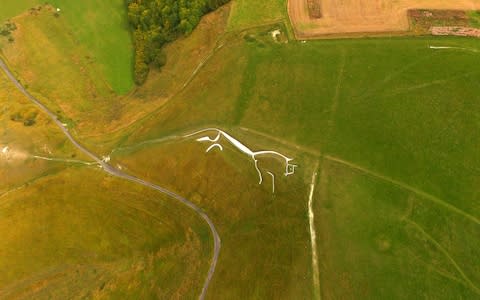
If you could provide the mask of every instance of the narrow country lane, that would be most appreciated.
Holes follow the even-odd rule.
[[[139,184],[158,191],[163,194],[171,197],[185,205],[196,212],[208,224],[214,240],[214,247],[213,256],[208,273],[203,286],[199,299],[204,300],[209,285],[214,274],[220,251],[221,245],[220,237],[213,223],[206,213],[199,207],[187,199],[167,189],[123,172],[115,168],[103,161],[97,156],[75,140],[68,130],[58,119],[56,115],[52,112],[25,89],[22,85],[15,77],[1,58],[0,60],[0,67],[5,73],[12,83],[32,102],[36,105],[51,118],[64,134],[72,143],[76,148],[91,158],[101,166],[102,170],[111,175],[117,177]]]

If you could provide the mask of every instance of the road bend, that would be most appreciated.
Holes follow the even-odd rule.
[[[5,73],[12,83],[32,102],[48,115],[77,149],[88,156],[100,165],[103,171],[113,176],[121,178],[144,186],[153,189],[178,201],[191,209],[201,217],[208,225],[212,234],[214,243],[213,256],[208,273],[198,299],[204,300],[210,283],[216,268],[221,246],[221,239],[213,223],[207,214],[199,207],[192,202],[185,198],[165,188],[126,173],[113,167],[101,159],[96,155],[74,139],[66,126],[58,119],[56,115],[52,112],[43,104],[25,89],[25,88],[15,77],[3,60],[4,59],[0,59],[0,67]]]

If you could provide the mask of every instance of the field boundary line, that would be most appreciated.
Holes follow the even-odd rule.
[[[289,148],[299,150],[309,154],[316,157],[320,157],[321,156],[321,152],[314,149],[313,149],[303,146],[297,144],[274,136],[257,130],[245,127],[236,127],[243,131],[257,135],[271,140],[281,144]]]
[[[38,176],[30,179],[20,184],[15,186],[8,189],[3,189],[5,190],[0,191],[0,199],[18,191],[24,189],[34,183],[45,178],[56,175],[64,171],[62,170],[57,172],[55,171],[52,172],[48,170],[47,171],[42,173]],[[0,203],[0,210],[5,205],[8,200],[7,201],[1,202]]]
[[[450,255],[446,249],[444,248],[430,235],[418,224],[410,219],[406,218],[404,221],[412,226],[423,235],[437,247],[440,251],[450,262],[460,274],[463,278],[468,284],[476,293],[480,295],[480,290],[468,277],[463,271],[462,269]]]
[[[401,75],[408,71],[412,68],[422,63],[427,60],[432,58],[436,54],[433,52],[423,57],[418,59],[417,59],[403,66],[403,67],[393,71],[389,74],[384,77],[382,81],[378,83],[370,89],[365,90],[360,94],[351,98],[355,98],[353,99],[361,100],[376,94],[383,91],[386,84],[392,81],[400,75]]]
[[[418,256],[414,255],[412,251],[411,250],[407,252],[413,256],[413,260],[424,266],[426,268],[433,271],[439,275],[455,282],[461,284],[466,287],[469,287],[467,283],[465,282],[460,278],[454,277],[452,274],[442,271],[428,263],[419,258]]]
[[[80,164],[90,166],[94,165],[98,165],[98,162],[92,162],[80,160],[63,158],[49,157],[34,155],[30,156],[35,159],[37,159],[55,162],[60,162],[74,164]]]
[[[346,50],[342,48],[340,62],[338,69],[337,76],[337,82],[335,88],[334,94],[332,100],[332,104],[330,109],[331,113],[330,119],[328,120],[328,124],[326,136],[327,144],[331,137],[335,123],[335,116],[338,109],[340,93],[341,86],[342,86],[345,69],[346,59]]]
[[[290,150],[295,150],[303,152],[308,154],[316,158],[321,157],[321,152],[317,150],[294,143],[274,136],[257,130],[245,127],[227,127],[211,124],[200,127],[196,127],[190,130],[184,130],[176,131],[171,134],[163,136],[158,138],[141,141],[133,145],[121,146],[115,148],[110,152],[110,156],[116,152],[139,148],[144,145],[155,144],[161,144],[171,142],[178,142],[183,140],[186,138],[184,136],[192,133],[200,129],[209,128],[216,128],[220,129],[224,131],[231,130],[240,130],[258,136],[265,138],[280,144],[286,147]]]
[[[390,183],[396,186],[414,193],[428,200],[454,212],[461,215],[478,225],[480,225],[480,221],[477,217],[473,216],[441,199],[425,192],[409,185],[405,183],[375,172],[353,163],[330,155],[325,155],[324,158],[328,160],[351,168],[352,169],[362,172],[373,177]]]
[[[429,87],[436,85],[445,84],[449,83],[450,81],[459,79],[473,75],[477,75],[479,71],[471,71],[471,72],[459,74],[447,77],[426,82],[421,83],[407,87],[401,88],[394,90],[393,90],[389,93],[383,95],[388,96],[394,96],[405,93],[409,93],[409,92],[424,88]]]

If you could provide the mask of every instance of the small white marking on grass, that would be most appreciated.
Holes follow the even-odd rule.
[[[213,144],[206,150],[207,153],[214,148],[217,147],[221,150],[219,151],[223,151],[223,146],[217,143]]]
[[[34,155],[31,157],[38,159],[49,161],[59,162],[74,163],[82,164],[87,165],[94,165],[98,163],[96,162],[89,162],[78,160],[70,159],[58,158],[46,157]]]
[[[6,196],[23,188],[28,185],[24,184],[20,186],[10,190],[6,191],[1,194],[0,193],[0,198],[2,198]]]
[[[43,149],[44,152],[50,154],[51,156],[52,152],[47,145],[48,144],[44,144]]]
[[[430,49],[439,50],[445,49],[462,50],[469,51],[477,53],[480,51],[478,49],[470,48],[455,47],[449,46],[429,46]]]
[[[13,149],[9,146],[5,146],[1,149],[0,153],[3,158],[8,161],[13,160],[15,161],[22,160],[26,159],[28,156],[24,151]]]
[[[281,33],[282,32],[278,29],[277,29],[273,31],[272,30],[271,35],[273,40],[277,42],[278,42],[278,37]]]
[[[272,173],[268,171],[267,172],[270,176],[271,174],[272,180],[272,192],[274,195],[275,191],[275,175]]]
[[[317,179],[317,175],[318,161],[315,166],[314,172],[311,180],[309,197],[308,202],[308,207],[309,225],[311,241],[312,255],[312,262],[314,291],[314,299],[320,299],[320,289],[319,272],[318,257],[317,252],[316,233],[314,223],[313,201],[313,197],[315,185],[316,177]]]

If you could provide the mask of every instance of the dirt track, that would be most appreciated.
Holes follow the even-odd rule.
[[[452,9],[473,10],[480,9],[480,0],[366,0],[321,0],[321,6],[322,18],[310,18],[308,9],[307,0],[288,0],[288,12],[298,39],[304,39],[313,38],[331,35],[340,35],[362,33],[403,32],[408,29],[407,9]]]

